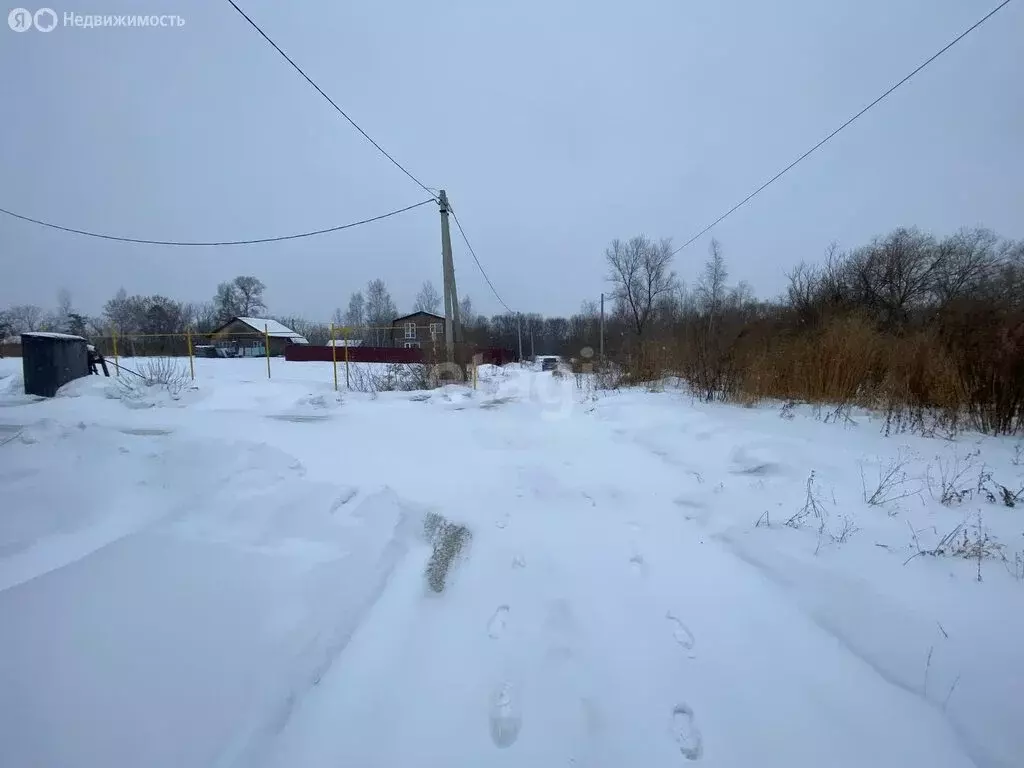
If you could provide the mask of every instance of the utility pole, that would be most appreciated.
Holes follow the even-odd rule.
[[[454,362],[455,354],[455,344],[462,342],[462,337],[457,293],[452,255],[449,225],[449,208],[446,192],[442,188],[439,192],[438,202],[440,207],[441,223],[442,257],[445,311],[445,333],[446,353],[448,362]]]
[[[534,343],[534,331],[533,326],[531,321],[530,328],[530,337],[531,359],[536,360],[535,348]]]
[[[603,366],[604,360],[604,314],[605,316],[604,307],[604,293],[601,293],[600,312],[600,344],[599,361]]]
[[[519,360],[521,364],[523,360],[522,337],[522,317],[521,313],[517,313],[518,323],[517,322],[518,332],[518,342]]]

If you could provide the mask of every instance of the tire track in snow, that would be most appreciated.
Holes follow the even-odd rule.
[[[415,520],[411,510],[391,490],[368,496],[358,508],[351,513],[356,531],[366,526],[368,535],[378,547],[352,548],[364,561],[355,564],[366,588],[354,596],[349,610],[330,609],[345,619],[317,631],[298,655],[299,661],[280,685],[283,690],[279,703],[269,709],[257,708],[247,716],[248,725],[241,727],[215,764],[216,768],[245,767],[259,764],[271,741],[283,732],[305,695],[323,679],[335,662],[344,652],[353,636],[385,591],[391,576],[408,554],[410,541],[414,538]],[[387,520],[389,510],[393,512],[391,521]],[[374,508],[369,511],[364,508],[368,503]]]

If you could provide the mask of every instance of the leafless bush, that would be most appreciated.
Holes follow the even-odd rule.
[[[1021,501],[1024,494],[1024,486],[1015,491],[994,480],[992,472],[984,465],[980,468],[977,479],[972,486],[965,483],[967,473],[973,470],[974,466],[970,463],[969,459],[980,454],[980,451],[968,455],[968,463],[964,464],[957,458],[951,466],[939,461],[940,472],[939,501],[945,505],[959,504],[966,500],[981,499],[991,504],[1001,504],[1012,509]],[[936,491],[933,487],[932,492],[934,497]]]
[[[656,378],[645,382],[645,390],[649,393],[661,393],[665,391],[665,380],[662,378]]]
[[[807,480],[804,505],[791,517],[785,523],[789,527],[799,528],[807,518],[812,516],[823,525],[827,514],[815,483],[815,471],[811,470]]]
[[[1014,452],[1014,457],[1010,462],[1015,466],[1021,466],[1024,461],[1024,443],[1019,442],[1015,445]]]
[[[605,390],[615,390],[619,389],[623,382],[623,375],[621,369],[616,365],[609,363],[596,366],[594,377],[594,385],[596,389]]]
[[[356,366],[350,376],[349,388],[354,391],[375,395],[380,392],[399,391],[411,391],[431,389],[437,386],[436,380],[429,365],[421,364],[393,363],[380,368],[373,368],[366,366]]]
[[[888,503],[900,500],[919,493],[920,489],[907,490],[906,486],[911,480],[905,471],[911,460],[910,456],[901,450],[895,458],[887,465],[879,470],[874,490],[869,495],[867,483],[862,464],[861,471],[863,497],[865,502],[873,506],[882,506]]]
[[[1014,492],[1005,486],[999,485],[1002,503],[1006,506],[1011,508],[1015,507],[1018,502],[1022,500],[1021,498],[1024,493],[1024,486]]]
[[[941,504],[948,506],[959,503],[973,496],[974,488],[966,484],[966,478],[974,467],[973,459],[980,455],[980,451],[970,452],[965,458],[956,453],[951,461],[938,460],[939,476],[939,481],[937,490],[931,483],[930,466],[926,475],[933,497],[938,493],[937,497]]]
[[[1024,551],[1019,551],[1014,554],[1013,562],[1007,561],[1007,571],[1018,581],[1024,581]]]
[[[124,371],[124,375],[118,377],[117,382],[124,396],[131,398],[139,398],[143,393],[142,388],[164,390],[175,400],[191,381],[188,369],[180,360],[169,357],[157,357],[155,358],[138,358],[133,372]]]
[[[933,549],[922,549],[916,532],[911,525],[912,540],[916,551],[905,561],[904,565],[919,556],[925,555],[934,557],[947,555],[977,562],[977,580],[982,582],[982,562],[987,559],[1000,559],[1006,561],[1003,552],[1004,546],[990,535],[979,512],[974,526],[970,526],[968,521],[961,522],[944,536]]]
[[[982,582],[982,563],[984,559],[997,557],[1005,559],[1002,553],[1004,546],[989,535],[983,524],[982,515],[978,512],[976,525],[971,531],[974,537],[970,536],[966,525],[962,532],[962,538],[957,538],[952,543],[951,553],[956,556],[977,561],[977,581]]]
[[[859,530],[852,518],[844,515],[841,519],[841,525],[837,530],[829,534],[834,542],[841,544],[846,543],[851,536]]]
[[[851,517],[845,515],[840,518],[840,525],[834,530],[829,528],[827,511],[823,505],[818,491],[814,488],[813,479],[809,478],[805,503],[803,507],[792,517],[786,521],[786,525],[796,528],[800,527],[807,518],[813,516],[818,520],[817,543],[814,555],[818,554],[823,543],[828,540],[836,544],[845,544],[853,534],[860,530]],[[755,528],[763,526],[771,527],[769,512],[766,510],[755,524]]]
[[[360,365],[355,365],[351,370],[349,382],[349,389],[353,391],[375,395],[379,391],[378,378],[370,368]]]

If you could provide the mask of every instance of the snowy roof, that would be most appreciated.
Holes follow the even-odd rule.
[[[42,337],[45,338],[69,340],[86,341],[85,337],[57,332],[39,332],[24,332],[22,336]]]
[[[351,339],[347,340],[343,339],[337,339],[333,340],[328,340],[327,346],[346,347],[356,347],[361,346],[363,340],[355,339],[356,340]]]
[[[308,344],[308,340],[300,334],[273,319],[248,317],[236,317],[235,319],[240,321],[258,331],[263,332],[265,328],[269,336],[277,338],[291,338],[295,343],[302,344]]]

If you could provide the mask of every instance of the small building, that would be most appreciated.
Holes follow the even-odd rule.
[[[424,311],[419,311],[392,320],[391,328],[391,342],[392,346],[403,348],[428,348],[434,346],[443,347],[445,343],[445,318],[436,314]]]
[[[266,341],[269,336],[269,354],[273,356],[282,356],[286,347],[293,344],[308,345],[308,340],[300,334],[273,319],[246,317],[235,317],[211,332],[211,343],[218,350],[219,356],[240,357],[263,356],[267,354]]]
[[[75,379],[88,376],[90,371],[88,344],[85,338],[70,334],[47,332],[28,332],[21,335],[24,386],[25,394],[47,397],[54,397],[61,386]]]

